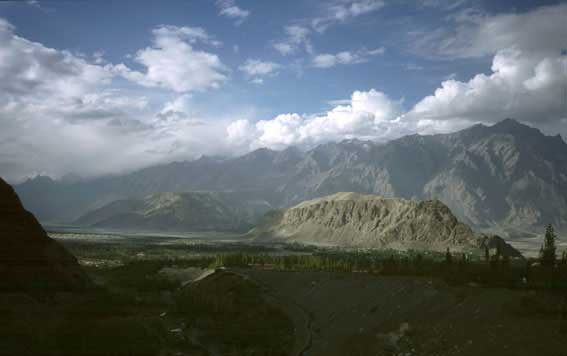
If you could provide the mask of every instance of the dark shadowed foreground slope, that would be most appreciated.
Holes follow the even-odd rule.
[[[241,271],[262,284],[276,297],[296,305],[303,310],[308,319],[306,323],[309,342],[304,355],[317,356],[388,356],[397,355],[420,356],[561,356],[566,355],[567,325],[558,312],[561,301],[560,297],[519,290],[493,288],[451,287],[440,281],[427,278],[374,276],[364,273],[294,272],[283,272],[249,269]],[[538,312],[538,300],[549,309],[555,308],[556,312]],[[304,325],[296,325],[296,330],[304,332]]]
[[[24,209],[18,197],[12,188],[0,178],[0,290],[6,290],[35,288],[43,290],[74,290],[86,288],[90,283],[89,279],[79,266],[76,259],[61,245],[47,236],[45,232],[33,215]]]

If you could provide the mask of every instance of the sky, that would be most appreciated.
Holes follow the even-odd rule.
[[[71,173],[85,177],[118,174],[165,162],[195,159],[203,155],[235,156],[259,148],[284,149],[292,145],[306,150],[319,144],[353,138],[384,142],[409,134],[429,134],[451,132],[478,123],[491,124],[510,117],[567,139],[567,3],[562,1],[410,0],[169,0],[165,1],[119,0],[37,0],[0,1],[0,175],[13,183],[40,174],[57,178]]]

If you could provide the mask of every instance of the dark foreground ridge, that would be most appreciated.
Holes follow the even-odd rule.
[[[87,288],[90,284],[88,276],[83,272],[76,259],[60,244],[47,236],[43,228],[32,214],[25,210],[18,197],[10,185],[0,178],[0,242],[2,246],[0,250],[0,290],[22,290],[35,289],[44,291],[49,290],[79,290]]]

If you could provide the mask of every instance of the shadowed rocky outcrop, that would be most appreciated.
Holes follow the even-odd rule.
[[[25,290],[30,289],[53,290],[81,290],[89,287],[91,283],[88,277],[80,267],[75,257],[56,241],[48,237],[45,231],[33,215],[24,209],[17,195],[9,184],[0,178],[0,290]]]

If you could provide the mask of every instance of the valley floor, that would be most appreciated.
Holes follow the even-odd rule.
[[[99,288],[80,295],[0,294],[0,355],[158,355],[162,356],[213,355],[375,356],[475,356],[479,355],[518,356],[567,356],[567,297],[564,293],[523,289],[490,288],[470,283],[457,286],[449,285],[440,278],[409,276],[388,276],[362,272],[316,271],[278,271],[271,264],[253,263],[245,267],[217,268],[218,255],[278,256],[285,255],[303,256],[310,253],[293,247],[262,246],[223,242],[206,243],[199,240],[153,237],[128,237],[85,235],[67,235],[59,239],[79,260]]]
[[[224,272],[254,283],[263,301],[283,312],[294,326],[294,343],[290,350],[290,355],[413,355],[418,356],[481,355],[534,355],[567,356],[567,295],[523,289],[490,288],[471,285],[450,286],[436,277],[382,276],[366,273],[308,271],[294,272],[273,270],[270,265],[247,268],[232,268]],[[278,255],[310,253],[306,251],[287,250],[277,247],[238,244],[234,240],[230,242],[183,239],[136,238],[113,244],[117,240],[107,239],[105,244],[98,243],[98,239],[88,239],[88,245],[82,245],[80,240],[62,240],[80,258],[93,258],[102,257],[110,261],[119,261],[134,255],[140,262],[165,258],[179,260],[214,256],[219,254]],[[222,288],[219,284],[222,279],[207,277],[200,283],[193,283],[192,288]],[[114,248],[98,250],[102,245]],[[230,305],[235,300],[222,300]]]

